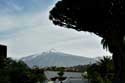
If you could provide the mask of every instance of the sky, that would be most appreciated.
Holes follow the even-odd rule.
[[[63,52],[66,53],[80,56],[93,57],[100,57],[106,55],[111,55],[110,53],[103,49],[102,45],[100,44],[101,38],[97,36],[92,33],[84,32],[81,31],[79,32],[72,29],[62,28],[64,27],[55,26],[49,19],[49,12],[54,6],[54,4],[58,1],[56,0],[0,0],[0,44],[2,44],[7,45],[8,49],[8,57],[11,57],[17,59],[34,54],[38,54],[44,52],[52,50],[59,52]]]

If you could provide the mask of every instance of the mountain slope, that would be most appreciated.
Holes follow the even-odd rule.
[[[84,57],[78,56],[76,56],[69,54],[58,52],[53,52],[49,51],[51,52],[43,52],[42,54],[27,56],[29,57],[25,57],[20,60],[22,60],[29,66],[31,67],[36,66],[40,67],[55,66],[62,67],[60,66],[66,67],[78,65],[90,64],[88,63],[93,62],[91,63],[95,62],[95,60],[91,58]]]

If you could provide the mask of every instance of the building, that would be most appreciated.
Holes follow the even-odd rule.
[[[0,58],[6,58],[7,56],[7,46],[3,45],[0,44]]]
[[[88,83],[88,80],[83,78],[82,75],[82,73],[78,72],[64,72],[64,75],[63,76],[67,78],[62,82],[65,83]],[[46,71],[44,72],[47,79],[48,80],[44,83],[60,83],[58,79],[57,79],[54,81],[52,81],[52,78],[58,77],[58,73],[57,75],[58,71]]]

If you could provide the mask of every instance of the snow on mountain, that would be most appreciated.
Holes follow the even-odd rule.
[[[68,67],[72,66],[81,65],[89,64],[90,62],[93,63],[96,61],[92,58],[85,57],[79,56],[77,56],[73,55],[60,52],[52,51],[48,51],[50,52],[44,52],[40,54],[37,54],[25,57],[20,60],[23,60],[28,66],[33,67],[33,66],[44,67],[48,67],[52,66],[63,67]]]

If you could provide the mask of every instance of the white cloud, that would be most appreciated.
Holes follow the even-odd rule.
[[[12,57],[19,58],[25,56],[27,56],[31,54],[40,53],[44,51],[46,51],[53,48],[57,50],[57,51],[61,51],[63,52],[72,54],[77,55],[93,57],[98,56],[102,56],[106,54],[107,53],[103,51],[99,41],[97,41],[101,39],[99,38],[86,33],[78,33],[73,30],[59,29],[52,27],[42,27],[42,25],[40,26],[32,27],[32,28],[25,30],[21,30],[23,31],[19,32],[15,38],[10,38],[10,39],[6,41],[6,43],[8,46],[8,55]]]
[[[4,17],[0,17],[1,18],[0,21],[0,28],[1,26],[0,31],[6,31],[4,30],[12,29],[15,25],[15,24],[11,18],[6,17],[2,18]]]
[[[96,56],[102,56],[110,53],[106,53],[103,49],[102,51],[102,47],[100,44],[100,38],[94,35],[89,33],[79,32],[76,31],[71,29],[61,28],[57,26],[55,26],[49,21],[48,16],[48,11],[45,11],[43,12],[40,11],[33,14],[29,14],[14,16],[9,16],[3,17],[0,21],[0,27],[4,27],[2,28],[0,28],[0,32],[1,30],[3,32],[11,29],[15,29],[14,30],[18,28],[19,29],[18,33],[16,30],[15,32],[15,36],[12,36],[2,41],[1,39],[1,43],[7,44],[8,48],[8,56],[16,58],[20,58],[21,57],[31,55],[29,54],[39,53],[53,48],[57,50],[58,51],[60,51],[72,54],[84,56],[91,56],[89,57]],[[10,34],[8,35],[13,35],[11,34]]]

